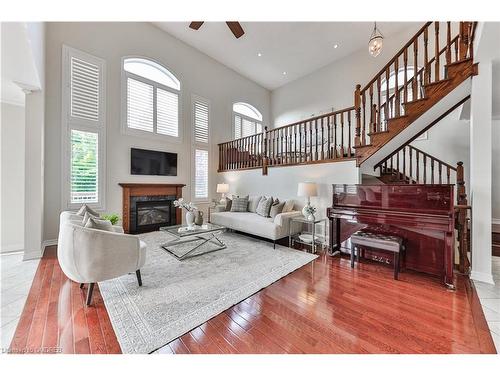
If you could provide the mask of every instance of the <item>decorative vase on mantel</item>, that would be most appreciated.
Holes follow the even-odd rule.
[[[195,227],[194,226],[195,218],[195,214],[191,211],[186,211],[186,223],[189,228]]]

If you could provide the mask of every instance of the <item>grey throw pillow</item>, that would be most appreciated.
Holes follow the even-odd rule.
[[[226,204],[225,211],[227,212],[231,210],[232,203],[232,199],[228,198],[226,198]]]
[[[233,197],[233,198],[230,211],[233,212],[247,212],[248,207],[248,203],[249,197],[247,196],[245,197]]]
[[[282,203],[274,204],[272,205],[270,211],[270,216],[271,218],[275,218],[278,214],[282,213],[285,202],[280,202]]]
[[[289,212],[293,211],[294,205],[294,201],[292,200],[287,200],[283,208],[282,212]]]
[[[248,211],[254,213],[255,213],[258,205],[262,197],[263,196],[254,196],[249,198]]]
[[[269,217],[270,210],[273,203],[273,198],[271,197],[267,198],[263,197],[260,201],[256,210],[256,213],[261,216],[265,217]]]
[[[94,215],[90,213],[87,210],[84,215],[82,223],[84,227],[86,225],[88,221],[91,217],[94,218],[99,219],[99,216]]]
[[[94,217],[90,217],[85,225],[86,228],[89,228],[103,230],[113,232],[114,230],[112,225],[110,221],[108,220],[104,220],[98,219]]]
[[[88,212],[94,216],[99,217],[99,213],[89,207],[89,206],[85,204],[78,210],[77,215],[79,215],[83,217],[85,214],[85,212]]]

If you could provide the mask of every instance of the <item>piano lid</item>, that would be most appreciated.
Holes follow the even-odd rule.
[[[453,198],[454,190],[454,185],[402,184],[374,185],[357,185],[333,184],[333,207],[346,208],[357,208],[370,209],[443,215],[448,215],[453,212],[454,202]]]

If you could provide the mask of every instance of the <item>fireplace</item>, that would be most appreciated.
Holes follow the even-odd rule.
[[[157,231],[160,227],[181,224],[182,221],[181,210],[174,207],[173,201],[182,197],[182,187],[185,185],[159,184],[120,184],[123,189],[123,225],[125,232],[133,234],[146,232]]]

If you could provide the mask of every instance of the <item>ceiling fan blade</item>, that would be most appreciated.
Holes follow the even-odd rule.
[[[227,25],[232,32],[236,38],[240,38],[243,34],[244,36],[244,31],[239,22],[226,22]]]
[[[202,21],[194,21],[196,22],[191,22],[189,25],[190,28],[196,30],[197,30],[201,27],[204,22]]]

